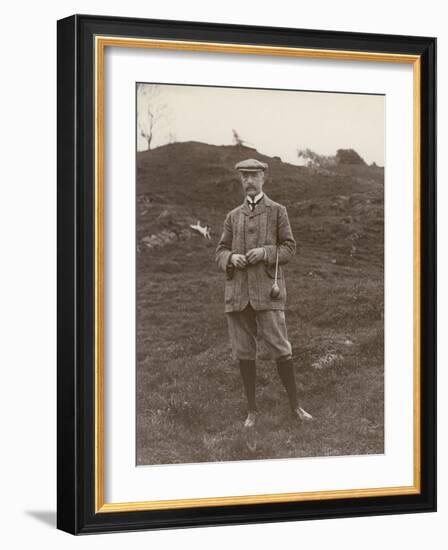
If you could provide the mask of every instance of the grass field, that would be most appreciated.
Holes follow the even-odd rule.
[[[364,166],[336,168],[333,173],[324,175],[274,160],[245,147],[219,147],[196,143],[181,143],[138,154],[137,187],[137,464],[184,463],[233,460],[382,453],[384,436],[383,229],[383,169]],[[301,403],[315,418],[314,423],[302,424],[291,421],[287,401],[273,362],[264,359],[262,345],[257,373],[258,422],[252,430],[243,429],[246,407],[238,369],[231,356],[223,304],[224,277],[215,267],[214,253],[226,212],[241,202],[239,183],[232,165],[248,156],[269,162],[271,177],[264,188],[268,196],[286,205],[298,247],[296,256],[285,270],[288,294],[287,318],[288,330],[293,347]],[[213,228],[210,242],[187,229],[199,219]]]

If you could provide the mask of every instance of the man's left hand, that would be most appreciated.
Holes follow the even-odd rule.
[[[254,248],[250,250],[246,253],[246,257],[249,263],[249,264],[253,265],[263,260],[265,256],[265,249],[261,247],[257,248]]]

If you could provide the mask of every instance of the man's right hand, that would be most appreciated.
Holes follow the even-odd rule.
[[[231,257],[230,262],[233,266],[240,269],[244,269],[247,265],[247,260],[245,256],[245,255],[238,254],[234,253]]]

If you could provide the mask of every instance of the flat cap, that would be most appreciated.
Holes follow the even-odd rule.
[[[255,159],[249,159],[238,162],[235,166],[235,169],[241,171],[264,171],[268,168],[268,164],[266,163],[261,162]]]

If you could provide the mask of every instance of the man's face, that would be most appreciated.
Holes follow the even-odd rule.
[[[265,175],[261,169],[260,171],[240,171],[240,177],[244,194],[253,198],[261,192],[263,187]]]

